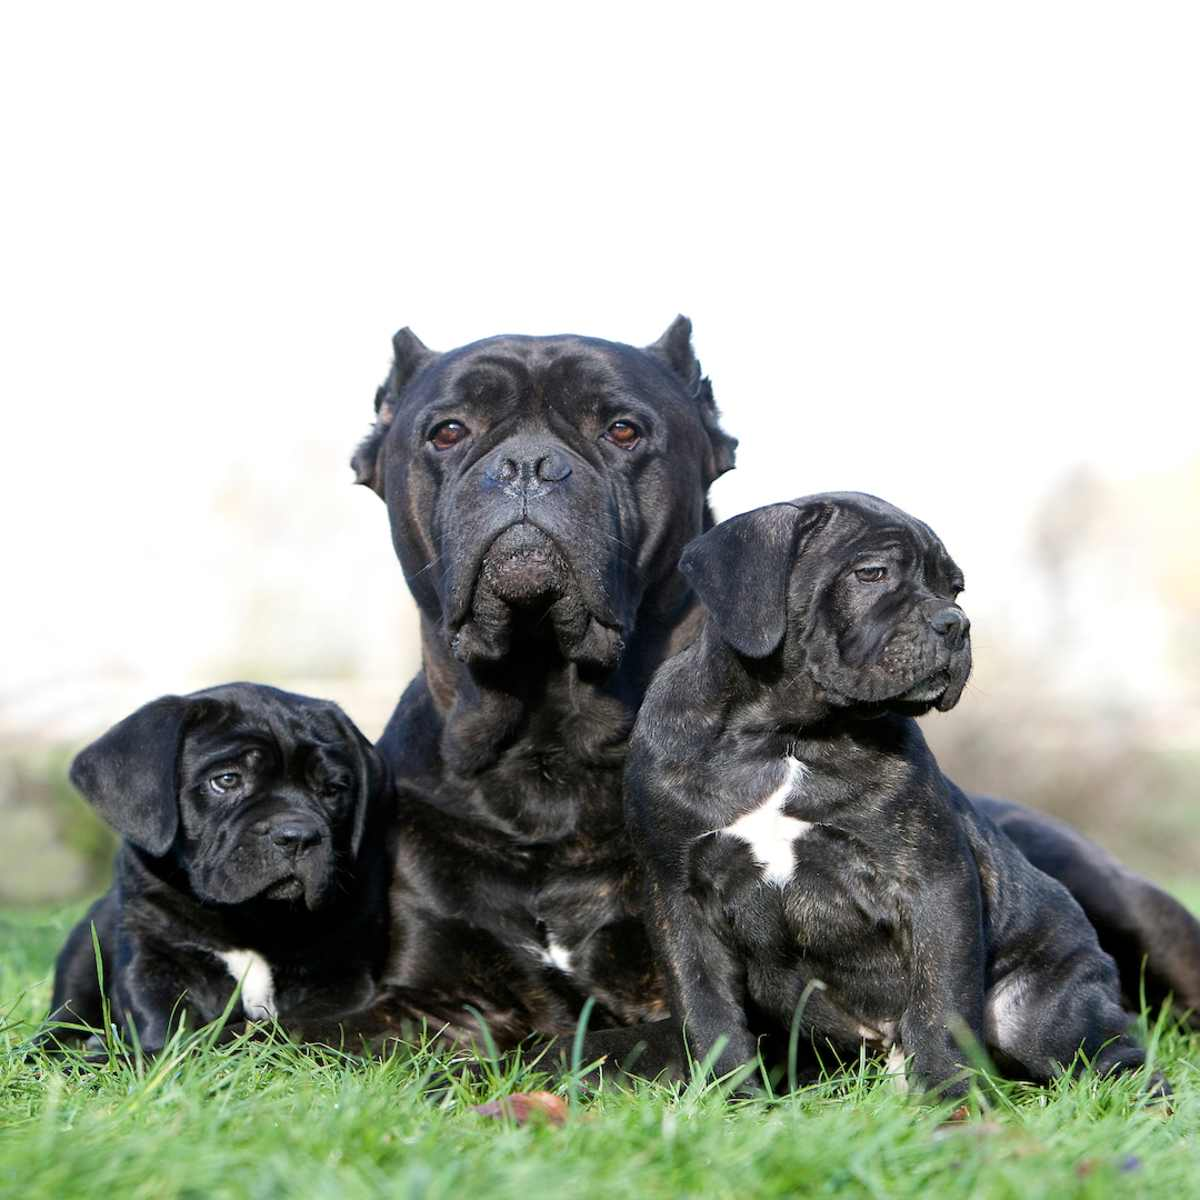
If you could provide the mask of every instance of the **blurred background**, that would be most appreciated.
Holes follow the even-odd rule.
[[[1200,162],[1196,139],[1200,14],[1189,4],[632,5],[291,6],[39,5],[9,12],[0,57],[3,162],[0,502],[5,565],[0,612],[0,903],[46,903],[96,889],[112,848],[64,780],[70,753],[146,699],[231,678],[253,678],[337,698],[373,737],[418,663],[415,623],[378,498],[352,485],[347,457],[367,427],[395,328],[409,323],[435,349],[502,332],[576,332],[646,344],[685,311],[729,430],[742,440],[738,468],[713,489],[718,516],[828,487],[873,490],[932,523],[966,571],[978,667],[960,709],[925,721],[928,734],[961,784],[1008,794],[1063,815],[1161,880],[1195,880],[1200,862]]]

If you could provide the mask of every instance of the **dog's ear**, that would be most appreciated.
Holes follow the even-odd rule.
[[[173,843],[179,824],[177,766],[185,725],[193,703],[182,696],[164,696],[137,710],[75,756],[70,768],[70,781],[117,832],[137,846],[156,857],[164,855]]]
[[[375,398],[375,424],[372,430],[360,444],[351,458],[351,465],[355,473],[355,482],[369,487],[383,497],[383,476],[380,453],[384,439],[395,415],[395,405],[400,392],[418,370],[437,356],[406,326],[393,336],[393,362],[387,381],[377,390]]]
[[[387,804],[390,787],[390,776],[381,755],[345,713],[335,704],[334,709],[346,735],[357,751],[357,767],[358,791],[351,835],[351,857],[357,859],[373,810]]]
[[[692,325],[687,317],[679,314],[660,338],[646,348],[647,352],[663,363],[682,380],[697,406],[709,443],[709,453],[705,466],[705,485],[709,485],[718,477],[734,467],[737,439],[729,436],[720,427],[720,415],[714,401],[711,383],[703,374],[692,345]]]
[[[787,589],[792,567],[810,539],[830,517],[828,505],[779,503],[760,508],[728,519],[686,545],[678,566],[710,613],[725,640],[742,655],[764,659],[778,647],[787,629]]]

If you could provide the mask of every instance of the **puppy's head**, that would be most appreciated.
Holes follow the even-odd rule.
[[[71,765],[71,781],[125,839],[153,858],[170,860],[185,873],[194,896],[208,903],[237,904],[256,899],[300,903],[316,911],[333,896],[360,854],[371,807],[383,801],[385,771],[374,749],[335,704],[256,685],[231,684],[183,696],[166,696],[143,706],[81,752]]]
[[[516,657],[512,647],[519,637],[537,636],[572,661],[607,670],[615,666],[645,597],[678,584],[673,572],[683,544],[705,527],[705,493],[710,482],[732,465],[735,442],[720,430],[709,385],[692,350],[690,322],[681,317],[651,346],[640,348],[580,336],[497,336],[441,354],[430,351],[406,328],[395,335],[393,368],[376,397],[376,423],[351,460],[359,481],[375,490],[387,503],[395,548],[418,606],[463,662],[497,664]]]
[[[964,585],[962,574],[930,527],[881,500],[861,493],[830,493],[765,507],[730,519],[689,544],[679,564],[730,646],[747,657],[764,659],[782,647],[786,669],[806,672],[834,707],[892,708],[915,716],[935,706],[945,712],[958,702],[972,666],[968,620],[956,601]]]

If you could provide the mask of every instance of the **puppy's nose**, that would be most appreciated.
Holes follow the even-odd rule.
[[[270,827],[269,836],[273,844],[288,853],[298,855],[312,846],[318,844],[322,839],[320,827],[312,820],[300,817],[291,817],[280,821]]]
[[[935,631],[946,639],[951,646],[957,646],[962,643],[970,629],[970,623],[965,613],[957,607],[947,607],[935,613],[930,619],[930,624]]]
[[[541,490],[565,480],[571,473],[571,463],[561,451],[544,444],[517,444],[509,443],[498,450],[485,465],[484,470],[487,479],[510,490],[534,491]]]

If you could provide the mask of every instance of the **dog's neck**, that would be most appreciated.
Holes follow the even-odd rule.
[[[690,662],[686,695],[680,697],[681,709],[673,717],[683,727],[695,724],[695,711],[716,714],[708,743],[728,739],[739,751],[773,758],[787,754],[818,762],[849,753],[870,758],[896,756],[896,747],[920,736],[913,718],[885,708],[863,706],[857,708],[833,701],[808,670],[803,647],[788,639],[768,657],[760,659],[745,657],[730,647],[709,619],[688,655]]]
[[[786,735],[816,726],[830,718],[835,710],[806,667],[803,653],[786,641],[764,658],[751,658],[736,651],[724,639],[712,619],[706,620],[694,649],[693,675],[697,704],[707,703],[722,714],[722,725],[741,735]]]

